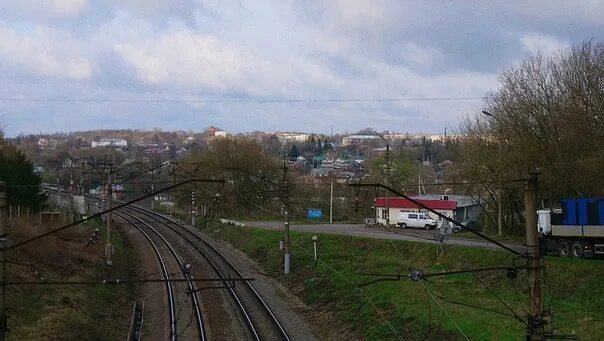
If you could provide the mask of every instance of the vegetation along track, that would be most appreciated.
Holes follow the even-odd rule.
[[[290,340],[286,331],[270,308],[250,282],[245,281],[241,284],[227,286],[228,291],[232,297],[236,307],[246,324],[250,334],[254,340]],[[220,278],[226,279],[233,278],[243,278],[242,273],[220,252],[197,233],[187,226],[178,221],[149,210],[132,205],[128,210],[140,214],[161,224],[180,237],[203,257]]]

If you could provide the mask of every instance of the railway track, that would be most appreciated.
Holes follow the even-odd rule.
[[[235,303],[235,307],[239,312],[247,327],[250,335],[255,340],[290,340],[289,336],[277,318],[268,305],[250,282],[243,282],[243,284],[226,288]],[[177,235],[203,258],[215,272],[217,276],[226,280],[230,278],[244,278],[243,274],[218,250],[197,233],[183,223],[149,210],[135,206],[131,206],[127,210],[138,213],[164,226],[169,232]]]
[[[174,237],[180,238],[188,247],[204,259],[207,264],[224,283],[232,283],[224,288],[232,299],[232,305],[239,315],[245,326],[249,339],[258,340],[290,340],[290,337],[269,306],[250,282],[244,281],[237,285],[229,279],[244,277],[234,264],[202,236],[190,227],[178,221],[155,212],[136,206],[130,206],[114,211],[114,215],[140,231],[151,247],[160,265],[163,278],[170,279],[171,274],[165,256],[166,252],[162,253],[162,249],[168,250],[177,265],[184,279],[191,275],[185,272],[183,262],[175,249],[166,237],[170,234]],[[170,340],[178,340],[176,289],[174,283],[166,282],[165,287],[169,313]],[[192,296],[192,308],[195,314],[199,340],[207,340],[203,317],[194,282],[186,281],[188,294]],[[87,202],[98,207],[97,198],[88,198]],[[162,241],[160,247],[156,240]]]
[[[138,229],[151,244],[156,253],[156,255],[162,264],[162,269],[166,269],[166,262],[159,252],[160,247],[153,241],[149,235],[141,226],[145,226],[145,229],[150,230],[162,243],[172,256],[178,267],[183,279],[187,280],[186,285],[185,295],[190,295],[192,304],[192,309],[195,315],[195,319],[198,335],[198,339],[204,341],[206,340],[204,323],[199,302],[197,296],[196,289],[197,289],[188,272],[185,268],[185,264],[174,247],[157,229],[150,224],[134,214],[130,213],[126,209],[116,210],[114,214]],[[184,332],[178,330],[177,322],[177,318],[175,310],[175,304],[170,303],[170,340],[176,340]],[[163,272],[166,279],[169,279],[170,273]],[[167,282],[172,288],[171,282]]]
[[[128,335],[128,341],[140,341],[142,333],[142,329],[144,324],[144,315],[145,303],[144,299],[140,303],[135,301],[133,305],[132,317]]]

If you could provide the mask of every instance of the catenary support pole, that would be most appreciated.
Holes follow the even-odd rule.
[[[192,184],[191,199],[191,225],[195,227],[196,225],[196,215],[197,217],[195,194],[195,184]]]
[[[289,211],[290,206],[289,191],[289,185],[287,179],[287,167],[285,158],[284,156],[283,163],[283,186],[284,196],[283,200],[284,208],[284,270],[285,275],[290,273],[290,261],[291,263],[290,254],[290,236],[289,232],[290,228]]]
[[[385,184],[390,187],[390,152],[389,143],[386,139],[386,152],[385,156],[386,160],[386,173]],[[387,189],[386,194],[386,228],[390,228],[390,193]]]
[[[536,195],[538,182],[538,176],[539,172],[531,172],[529,179],[525,186],[525,214],[526,236],[528,264],[527,274],[528,278],[529,312],[528,319],[527,340],[534,341],[538,341],[545,340],[544,301],[544,271],[543,260],[539,245],[536,209],[537,199]]]
[[[108,265],[112,265],[112,258],[113,248],[111,240],[112,236],[111,237],[112,229],[112,215],[111,211],[107,213],[106,230],[106,247],[105,251],[106,257],[106,262]],[[107,176],[106,195],[107,209],[112,207],[112,174],[111,167]]]
[[[151,199],[151,210],[154,210],[155,198],[153,197],[149,198]],[[154,183],[151,183],[151,191],[153,194],[154,190]]]
[[[6,182],[0,182],[0,246],[2,251],[0,251],[0,328],[0,341],[5,341],[5,333],[7,329],[6,300],[6,250],[7,232],[6,209],[7,203]]]
[[[333,202],[334,184],[334,180],[332,176],[330,183],[330,218],[329,222],[332,223],[333,223]]]

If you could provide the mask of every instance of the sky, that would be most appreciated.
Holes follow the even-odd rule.
[[[526,56],[539,52],[549,56],[584,40],[601,40],[604,27],[604,1],[470,1],[250,0],[22,0],[0,2],[0,121],[7,135],[118,128],[199,131],[213,125],[231,132],[255,131],[352,132],[368,127],[383,131],[441,133],[446,126],[454,130],[462,114],[481,112],[485,92],[497,90],[499,73],[520,63]],[[376,99],[398,99],[394,101],[358,101]]]

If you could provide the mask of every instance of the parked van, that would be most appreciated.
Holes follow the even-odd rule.
[[[434,229],[437,225],[437,221],[431,218],[428,213],[406,212],[400,212],[397,222],[397,225],[402,228],[412,227],[417,228]]]

